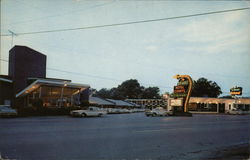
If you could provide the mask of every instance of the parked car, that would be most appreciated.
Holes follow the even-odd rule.
[[[125,113],[129,113],[131,112],[127,109],[117,108],[108,108],[108,114],[120,114]]]
[[[123,113],[131,113],[131,111],[127,109],[120,109],[120,112]]]
[[[244,111],[237,109],[233,109],[226,112],[229,114],[237,115],[244,114],[245,114]]]
[[[168,116],[168,111],[165,109],[161,107],[156,107],[158,108],[155,108],[151,110],[146,110],[145,113],[146,116]]]
[[[16,110],[11,108],[10,106],[6,105],[0,105],[0,117],[13,117],[17,116],[17,111]]]
[[[95,116],[99,116],[99,117],[103,115],[106,115],[107,113],[107,112],[97,107],[89,107],[89,108],[85,110],[86,109],[82,110],[74,110],[70,112],[70,115],[74,117],[86,117]]]
[[[108,108],[107,111],[108,114],[118,114],[119,113],[119,109],[117,108]]]

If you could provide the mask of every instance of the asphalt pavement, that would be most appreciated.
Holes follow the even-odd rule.
[[[0,153],[5,159],[28,160],[118,160],[177,160],[182,159],[187,160],[200,159],[204,159],[214,154],[219,150],[231,146],[249,143],[250,139],[250,115],[193,115],[193,117],[147,117],[142,113],[107,115],[102,117],[84,118],[74,118],[67,116],[36,117],[14,118],[0,118]]]

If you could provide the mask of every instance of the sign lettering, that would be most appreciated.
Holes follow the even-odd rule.
[[[174,86],[174,93],[185,93],[186,91],[184,87],[185,86]]]
[[[183,85],[181,86],[189,85],[189,82],[187,81],[181,81],[176,84],[179,86],[180,86]]]
[[[234,87],[230,89],[230,94],[233,95],[242,95],[242,87]]]
[[[182,106],[183,104],[183,100],[181,99],[171,99],[170,102],[170,106]]]
[[[241,95],[242,93],[243,92],[239,92],[233,91],[235,92],[230,92],[231,95]]]

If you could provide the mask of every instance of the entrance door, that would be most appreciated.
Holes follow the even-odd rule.
[[[225,103],[220,103],[219,106],[219,113],[225,113]]]

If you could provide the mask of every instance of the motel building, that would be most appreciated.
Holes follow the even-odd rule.
[[[167,100],[163,98],[161,99],[127,99],[124,101],[130,102],[139,106],[143,106],[141,107],[145,108],[143,107],[148,108],[152,108],[161,107],[166,108],[167,106]]]
[[[188,108],[188,111],[192,113],[228,113],[229,111],[236,110],[240,110],[244,112],[242,113],[250,113],[250,98],[239,98],[233,99],[217,98],[199,97],[190,97]],[[171,98],[169,98],[169,103],[168,110],[170,110],[172,109],[171,102]]]
[[[50,108],[48,107],[62,108],[79,105],[83,102],[89,101],[89,90],[90,86],[85,84],[72,83],[71,80],[48,78],[46,76],[46,61],[47,57],[45,55],[25,46],[14,46],[9,52],[9,66],[8,75],[0,75],[0,105],[11,105],[13,108],[20,109],[27,107],[37,107],[37,106]]]

